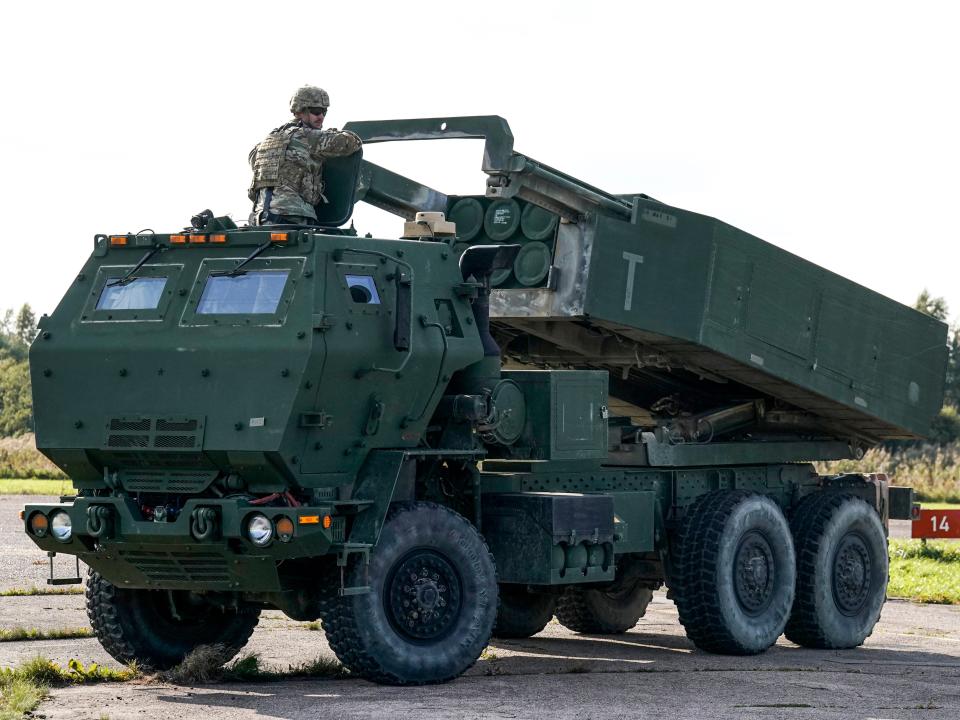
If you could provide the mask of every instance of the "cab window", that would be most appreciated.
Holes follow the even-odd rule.
[[[356,303],[376,305],[380,304],[380,297],[373,277],[366,275],[352,275],[348,274],[346,277],[352,300]]]
[[[196,310],[196,314],[205,315],[272,314],[276,313],[290,272],[289,270],[272,270],[268,271],[250,271],[237,275],[219,275],[209,274]]]
[[[167,277],[136,277],[120,285],[121,277],[108,277],[95,307],[96,310],[152,310],[157,308],[167,281]]]

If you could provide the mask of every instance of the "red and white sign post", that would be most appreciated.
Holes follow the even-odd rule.
[[[913,515],[911,537],[925,539],[960,539],[960,509],[945,510],[941,509],[915,509]]]

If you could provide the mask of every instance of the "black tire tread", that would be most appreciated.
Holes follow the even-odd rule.
[[[678,529],[677,564],[678,581],[671,586],[672,596],[678,610],[679,619],[687,634],[697,647],[712,653],[731,655],[752,655],[761,652],[744,646],[726,629],[721,608],[713,591],[714,573],[719,552],[719,544],[726,519],[737,505],[756,493],[741,490],[712,492],[699,497],[686,511]]]
[[[351,672],[379,684],[413,686],[447,682],[457,677],[475,664],[476,657],[466,668],[445,678],[420,681],[402,678],[387,670],[372,653],[366,651],[361,642],[357,629],[357,619],[345,598],[339,598],[328,612],[324,622],[324,627],[329,645],[343,665]],[[448,514],[467,531],[475,533],[493,564],[493,557],[483,537],[477,532],[475,527],[459,514],[438,503],[421,501],[417,502],[397,504],[391,507],[384,524],[384,528],[399,514],[422,508],[437,509]]]
[[[564,593],[557,601],[556,614],[558,621],[569,630],[583,634],[623,634],[636,625],[637,621],[645,614],[648,605],[652,598],[652,590],[638,581],[634,589],[635,593],[646,596],[644,600],[635,598],[641,606],[635,614],[636,618],[625,620],[621,617],[614,617],[606,614],[592,601],[591,594],[604,592],[596,589],[576,586],[568,587]]]
[[[793,608],[785,630],[785,635],[788,640],[805,647],[820,649],[833,649],[846,646],[836,645],[824,634],[817,620],[813,582],[816,572],[816,562],[823,532],[835,513],[847,502],[860,502],[867,504],[863,499],[850,493],[822,492],[806,497],[796,509],[791,520],[791,526],[797,558],[797,588]],[[872,626],[865,637],[870,637],[873,631]]]
[[[541,632],[551,620],[556,609],[557,601],[554,596],[546,593],[527,593],[524,588],[514,588],[500,585],[500,602],[492,636],[504,639],[521,639],[528,638]]]
[[[151,645],[162,642],[163,638],[151,637],[149,628],[133,626],[122,619],[122,615],[118,610],[123,597],[118,597],[118,588],[91,568],[88,572],[85,593],[86,613],[95,635],[105,650],[118,661],[124,663],[136,662],[146,668],[157,670],[169,669],[174,664],[151,650]],[[259,621],[259,609],[245,608],[234,616],[225,625],[221,644],[224,649],[222,663],[227,662],[246,645]]]

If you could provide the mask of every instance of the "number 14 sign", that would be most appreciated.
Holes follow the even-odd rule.
[[[911,537],[916,538],[925,538],[929,539],[940,538],[960,538],[960,510],[921,509],[913,519]]]

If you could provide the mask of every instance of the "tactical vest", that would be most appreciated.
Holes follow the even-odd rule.
[[[253,177],[247,196],[255,202],[260,189],[282,186],[298,194],[308,205],[316,205],[324,200],[322,172],[324,162],[313,154],[320,137],[320,132],[314,134],[304,130],[299,124],[289,124],[272,131],[269,136],[254,149],[251,159]]]

